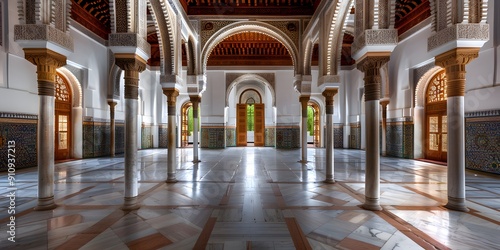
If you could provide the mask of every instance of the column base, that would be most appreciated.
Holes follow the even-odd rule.
[[[322,182],[328,184],[334,184],[335,182],[335,180],[333,179],[326,179]]]
[[[38,198],[38,203],[36,207],[33,209],[36,211],[41,211],[52,210],[56,208],[57,206],[54,201],[54,196],[50,196],[52,197],[40,198]]]
[[[366,197],[365,195],[365,202],[361,207],[366,210],[375,211],[379,211],[383,210],[381,206],[379,204],[379,198],[374,198]]]
[[[177,183],[178,181],[176,178],[175,174],[168,174],[168,176],[166,182],[167,183]]]
[[[200,160],[194,160],[191,162],[196,163],[198,163],[202,161]]]
[[[302,163],[307,163],[310,161],[304,160],[300,160],[297,162]]]
[[[451,210],[459,211],[464,212],[468,212],[469,210],[466,206],[464,198],[460,198],[448,197],[448,202],[444,207]]]
[[[137,196],[133,197],[124,197],[124,203],[121,209],[124,211],[129,211],[136,210],[140,208],[140,204],[139,206],[137,199]]]

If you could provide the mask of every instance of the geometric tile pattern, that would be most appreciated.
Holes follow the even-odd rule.
[[[360,149],[361,147],[361,127],[360,123],[351,123],[350,132],[349,148],[354,149]]]
[[[343,148],[343,125],[341,124],[334,124],[334,148]]]
[[[494,117],[466,118],[466,141],[465,146],[466,168],[487,172],[498,174],[500,174],[500,116]]]
[[[300,147],[300,127],[290,127],[286,126],[288,127],[276,127],[276,148],[283,149],[301,148]]]
[[[159,148],[168,148],[168,125],[166,124],[164,125],[159,125],[158,131],[159,137]]]
[[[83,121],[83,158],[99,157],[104,156],[110,156],[110,122],[105,122]],[[115,139],[120,138],[115,135]]]
[[[204,126],[201,126],[201,136],[200,147],[203,148],[211,148],[216,149],[225,148],[225,128],[222,126],[218,127],[212,126],[208,127]]]
[[[236,145],[236,128],[232,127],[226,127],[226,147],[235,147]]]
[[[0,171],[6,171],[8,168],[7,154],[8,156],[8,141],[15,141],[15,150],[14,154],[15,158],[15,165],[16,169],[31,167],[37,166],[37,120],[13,119],[2,119],[0,122],[0,158]]]
[[[124,139],[125,129],[125,125],[126,124],[122,123],[115,122],[115,154],[120,154],[124,153]]]
[[[141,140],[142,140],[141,144],[141,148],[144,149],[152,148],[153,146],[152,134],[152,130],[151,126],[143,124],[141,128]]]
[[[392,156],[396,157],[412,159],[413,157],[413,147],[414,141],[413,124],[410,122],[387,122],[386,145],[386,152],[388,156]]]
[[[0,230],[0,249],[269,249],[497,249],[500,244],[498,233],[500,222],[500,177],[465,170],[466,204],[472,211],[464,213],[445,209],[442,205],[447,201],[447,167],[415,160],[380,157],[380,204],[384,210],[375,212],[362,209],[360,205],[364,202],[366,172],[362,169],[366,161],[364,151],[336,149],[334,163],[335,184],[325,184],[325,148],[307,148],[308,164],[300,163],[300,149],[285,150],[257,147],[233,147],[222,150],[199,150],[201,163],[192,164],[192,149],[186,148],[178,149],[177,183],[165,183],[167,176],[167,150],[153,149],[138,151],[138,210],[126,212],[119,209],[123,203],[124,171],[124,157],[120,156],[59,163],[55,165],[54,194],[58,207],[51,211],[35,211],[38,178],[36,167],[16,172],[16,242],[7,241],[7,230]],[[7,182],[0,182],[0,223],[9,223]],[[6,172],[0,174],[0,180],[8,177]]]
[[[266,127],[265,130],[265,146],[268,147],[275,147],[276,145],[276,128],[274,127]]]

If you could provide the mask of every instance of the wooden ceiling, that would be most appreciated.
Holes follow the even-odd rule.
[[[269,36],[253,32],[246,32],[231,36],[223,41],[213,50],[207,65],[256,65],[289,66],[293,64],[290,55],[282,44]],[[312,16],[321,0],[180,0],[187,14],[201,16],[205,15],[232,16],[267,16],[271,17],[304,16]],[[110,18],[109,0],[72,0],[71,18],[103,39],[108,41],[108,36],[111,31],[110,26]],[[430,9],[429,0],[396,0],[396,26],[400,35],[430,16]],[[351,45],[354,38],[346,33],[343,39],[341,58],[341,65],[351,65],[355,63],[351,56]],[[156,34],[149,34],[147,40],[151,45],[151,57],[148,61],[149,66],[160,66],[160,52],[158,44],[158,38]],[[318,49],[316,44],[313,50],[312,61],[313,66],[318,64]],[[185,55],[182,62],[185,66]]]

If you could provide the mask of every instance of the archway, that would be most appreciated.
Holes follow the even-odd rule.
[[[236,119],[237,121],[236,126],[237,142],[237,146],[246,146],[250,143],[252,143],[256,146],[265,146],[265,114],[264,103],[262,103],[262,96],[257,90],[249,88],[245,90],[240,94],[239,101],[237,105]]]
[[[427,159],[445,162],[447,161],[447,105],[446,82],[446,74],[444,70],[439,70],[430,80],[427,85],[425,99],[425,158]]]
[[[54,149],[54,160],[63,160],[71,158],[72,144],[72,123],[71,119],[72,107],[72,92],[69,84],[67,79],[60,74],[56,74],[55,89],[55,116],[54,127],[55,131],[54,136],[55,140]]]
[[[308,104],[308,138],[312,137],[312,142],[315,148],[316,147],[321,147],[321,131],[320,133],[321,127],[320,119],[321,115],[319,105],[314,101],[309,101]],[[310,143],[310,140],[308,139],[308,143]]]
[[[182,105],[181,110],[181,147],[188,147],[190,142],[192,143],[192,139],[189,139],[191,138],[193,129],[190,127],[190,123],[192,127],[193,116],[192,114],[193,110],[191,102],[187,102]]]

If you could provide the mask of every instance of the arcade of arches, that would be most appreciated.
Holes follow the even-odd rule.
[[[484,0],[376,0],[188,0],[108,1],[56,0],[36,1],[0,1],[0,164],[1,187],[16,187],[16,235],[14,243],[3,231],[0,248],[86,248],[109,247],[151,249],[240,249],[326,249],[393,248],[397,246],[409,249],[497,248],[500,241],[493,233],[500,226],[500,76],[500,2]],[[9,223],[8,191],[4,191],[0,219],[4,226]]]

